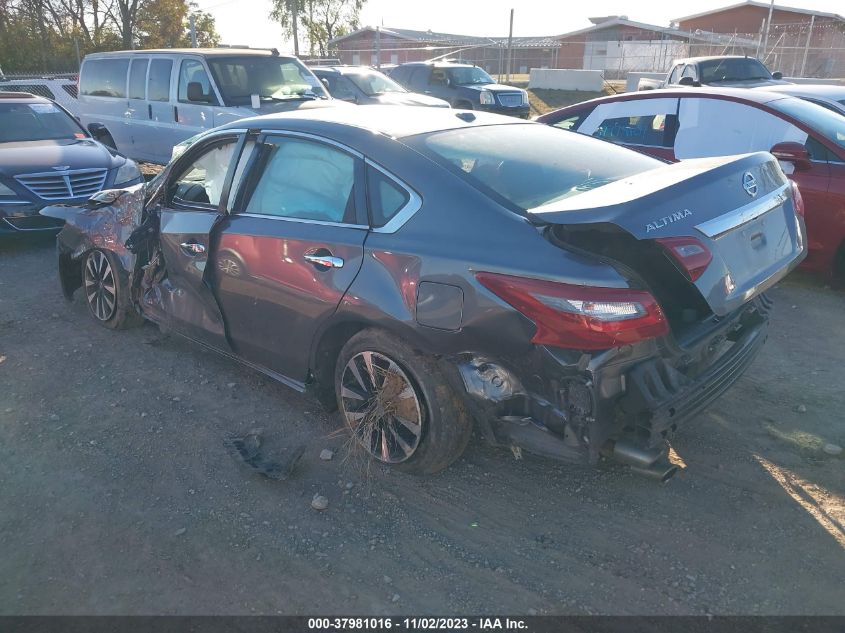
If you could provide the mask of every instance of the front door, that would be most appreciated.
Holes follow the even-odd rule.
[[[195,148],[180,160],[167,182],[164,201],[160,209],[160,243],[166,269],[166,277],[145,298],[145,304],[162,315],[162,319],[179,333],[222,350],[229,350],[224,321],[211,287],[209,263],[216,228],[224,216],[220,214],[224,203],[224,194],[239,145],[237,136],[220,137]]]
[[[322,322],[333,314],[362,265],[364,241],[367,235],[363,198],[362,161],[355,153],[318,139],[280,135],[266,138],[258,145],[256,157],[230,215],[221,229],[215,255],[213,285],[227,324],[232,346],[240,357],[299,383],[307,378],[309,355],[314,334]]]

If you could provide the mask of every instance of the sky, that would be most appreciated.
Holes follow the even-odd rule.
[[[554,35],[591,26],[588,18],[594,16],[623,15],[634,21],[667,26],[672,19],[734,4],[739,0],[675,0],[671,1],[593,0],[589,2],[561,1],[469,0],[367,0],[361,15],[361,25],[393,27],[482,36],[506,36],[508,31],[509,11],[515,9],[514,36]],[[197,4],[216,18],[216,25],[224,44],[258,47],[276,47],[284,51],[292,50],[292,45],[282,37],[280,26],[269,19],[271,0],[198,0]],[[843,0],[778,0],[779,5],[843,14]]]

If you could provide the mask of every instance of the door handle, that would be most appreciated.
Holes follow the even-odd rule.
[[[304,259],[316,267],[322,267],[327,269],[332,268],[342,268],[344,264],[344,260],[341,258],[333,256],[330,254],[319,254],[311,253],[304,255]]]
[[[178,110],[178,106],[173,106],[174,114],[174,121],[178,123],[179,121]]]
[[[148,104],[148,117],[151,121],[152,119],[152,108],[151,104]]]
[[[203,244],[193,241],[189,242],[184,242],[180,244],[182,251],[186,254],[192,257],[206,253],[206,248]]]

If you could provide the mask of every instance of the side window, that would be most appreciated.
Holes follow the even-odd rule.
[[[216,99],[213,94],[209,78],[204,66],[200,61],[191,59],[184,59],[181,64],[179,76],[178,91],[178,99],[180,102],[193,103],[197,103],[216,104]]]
[[[759,151],[768,151],[777,143],[790,141],[805,144],[808,138],[807,133],[780,117],[758,108],[751,104],[716,98],[682,98],[679,111],[679,125],[674,145],[676,158],[681,159],[701,157],[722,156]]]
[[[355,158],[339,149],[319,142],[289,138],[270,139],[264,146],[258,169],[260,175],[244,208],[244,212],[280,217],[354,224],[356,220],[354,187],[355,177]]]
[[[447,83],[447,79],[446,70],[439,68],[432,69],[430,77],[428,81],[429,85],[440,85],[445,86]]]
[[[170,100],[170,86],[172,67],[172,60],[168,59],[152,59],[150,66],[148,84],[148,100],[155,101],[166,102]]]
[[[681,76],[684,77],[690,77],[694,79],[696,78],[695,66],[691,65],[686,65]]]
[[[604,120],[593,134],[593,136],[620,143],[660,147],[667,146],[667,131],[673,131],[677,118],[674,114],[654,114],[650,115],[613,118]]]
[[[202,154],[196,158],[170,183],[168,193],[171,204],[215,209],[219,205],[223,187],[237,144],[234,139],[223,139],[217,143],[205,148]]]
[[[681,65],[676,65],[672,70],[667,81],[668,84],[671,85],[677,84],[677,82],[680,77]]]
[[[86,61],[80,80],[80,94],[88,96],[126,98],[126,89],[129,60],[125,59],[104,58]]]
[[[145,99],[146,95],[146,88],[148,59],[132,59],[130,67],[129,82],[128,99]]]
[[[823,144],[815,138],[808,136],[805,146],[811,160],[823,162],[829,162],[831,159],[831,154]]]
[[[555,127],[567,130],[576,131],[584,119],[591,113],[593,108],[585,108],[574,114],[565,117],[551,124]]]
[[[409,201],[410,197],[407,191],[377,169],[372,167],[368,167],[367,186],[369,203],[371,225],[376,228],[385,226]]]
[[[330,89],[332,96],[338,99],[349,101],[355,101],[357,95],[349,79],[340,75],[330,77]]]
[[[427,84],[430,71],[429,67],[417,67],[412,69],[409,80],[409,85],[416,87],[422,87]]]

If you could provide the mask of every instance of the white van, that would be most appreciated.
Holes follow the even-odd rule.
[[[300,108],[317,107],[342,103],[331,99],[319,80],[295,57],[281,55],[275,50],[217,48],[213,49],[174,49],[127,51],[89,54],[83,61],[80,72],[78,109],[80,121],[95,137],[133,159],[164,164],[170,160],[173,146],[201,132],[241,118]]]

